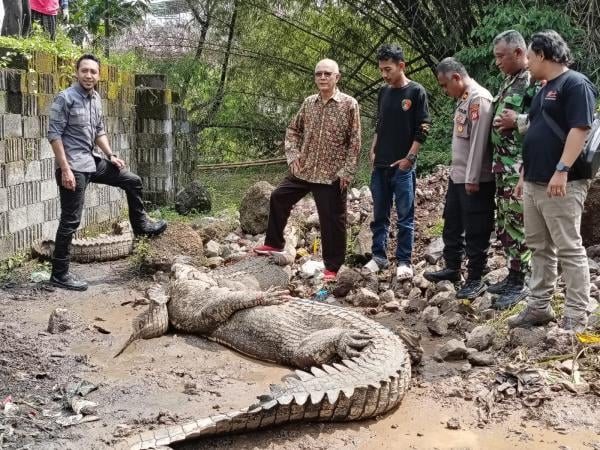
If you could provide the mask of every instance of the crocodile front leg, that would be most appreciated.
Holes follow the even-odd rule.
[[[178,299],[169,305],[169,313],[170,321],[176,329],[196,334],[208,335],[225,322],[236,312],[245,309],[261,306],[277,305],[291,299],[287,290],[273,288],[266,291],[235,291],[225,288],[210,288],[199,292],[194,289],[195,282],[180,282],[173,283],[173,297]]]
[[[292,356],[291,365],[303,368],[328,363],[336,359],[349,359],[360,355],[360,351],[368,345],[371,339],[369,335],[365,333],[343,328],[331,328],[320,330],[312,333],[300,343]]]

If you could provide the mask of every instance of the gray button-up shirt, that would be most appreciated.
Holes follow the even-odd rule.
[[[48,134],[48,140],[51,142],[58,139],[62,141],[68,163],[72,171],[85,172],[96,172],[96,164],[92,152],[94,148],[96,138],[106,134],[102,118],[102,107],[99,95],[95,90],[88,94],[79,84],[75,82],[72,86],[59,93],[53,102],[51,109]]]
[[[476,184],[492,181],[494,176],[491,170],[492,166],[492,158],[490,140],[490,132],[493,113],[492,103],[493,98],[489,91],[472,80],[467,90],[457,103],[454,118],[454,125],[452,141],[452,159],[450,177],[455,184],[467,183]]]

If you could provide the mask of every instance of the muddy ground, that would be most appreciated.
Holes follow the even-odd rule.
[[[4,286],[0,293],[0,400],[12,397],[12,409],[0,416],[0,449],[111,449],[120,437],[134,431],[154,428],[181,420],[234,410],[251,404],[256,395],[267,392],[269,383],[278,381],[289,370],[246,358],[222,346],[199,337],[171,334],[155,339],[134,342],[117,360],[111,356],[130,334],[131,321],[145,305],[135,305],[144,298],[144,289],[153,281],[132,272],[128,260],[118,262],[74,266],[74,271],[90,281],[90,289],[83,293],[44,289],[31,283]],[[187,449],[497,449],[513,448],[566,449],[600,448],[599,397],[593,394],[578,395],[561,390],[537,407],[526,407],[517,399],[494,405],[489,422],[482,422],[476,393],[480,384],[488,386],[494,382],[496,367],[464,369],[464,361],[438,363],[432,359],[433,351],[445,338],[434,338],[423,332],[425,353],[422,364],[414,368],[411,387],[398,410],[376,421],[345,424],[302,424],[238,436],[207,440],[188,445]],[[96,421],[65,427],[56,423],[59,417],[74,414],[62,403],[60,387],[80,378],[98,386],[84,398],[98,404]],[[48,319],[54,308],[65,308],[75,314],[70,318],[75,328],[56,334],[47,333]],[[374,318],[390,326],[404,324],[417,329],[421,326],[415,318],[399,313],[378,313]]]

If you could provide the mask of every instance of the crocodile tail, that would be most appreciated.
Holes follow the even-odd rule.
[[[116,358],[133,342],[138,339],[148,339],[158,337],[164,335],[168,329],[169,324],[168,307],[167,309],[168,298],[162,286],[158,285],[148,289],[147,296],[150,302],[149,308],[136,317],[133,322],[133,332],[126,342],[124,343],[113,357]]]

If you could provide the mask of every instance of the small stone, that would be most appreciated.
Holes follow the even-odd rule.
[[[485,279],[490,285],[495,284],[507,277],[508,273],[508,268],[504,267],[498,269],[490,271],[485,277]]]
[[[423,290],[427,289],[429,287],[430,283],[430,282],[420,275],[418,275],[414,277],[412,281],[414,286],[415,286]]]
[[[409,302],[406,311],[410,313],[420,312],[424,310],[427,306],[427,302],[425,299],[421,298],[413,298],[409,300]]]
[[[484,352],[478,352],[478,351],[468,355],[468,361],[474,366],[490,366],[494,364],[494,358],[492,354]]]
[[[456,289],[454,283],[451,283],[453,282],[446,280],[444,280],[438,283],[437,284],[437,291],[440,292],[449,292],[456,293]]]
[[[83,319],[75,313],[69,310],[62,308],[56,308],[51,314],[49,320],[47,330],[49,333],[54,334],[62,333],[80,326],[83,326]]]
[[[460,360],[465,358],[467,354],[467,349],[463,341],[455,339],[451,339],[440,347],[438,349],[437,353],[441,359],[446,361],[455,360]]]
[[[422,297],[422,293],[421,289],[417,287],[413,287],[410,291],[408,295],[408,298],[411,299],[416,298],[420,298]]]
[[[221,252],[221,248],[220,244],[212,240],[211,240],[206,243],[204,248],[205,256],[208,258],[219,256],[220,256]]]
[[[380,299],[382,303],[386,303],[394,301],[395,299],[394,291],[390,289],[389,289],[384,292],[380,294]]]
[[[224,259],[220,257],[216,256],[214,257],[208,258],[206,261],[206,265],[211,268],[215,268],[220,266],[224,263]]]
[[[427,328],[433,335],[438,336],[445,336],[448,332],[448,322],[445,316],[440,316],[430,323],[427,323]]]
[[[480,351],[484,350],[490,347],[493,342],[495,335],[495,330],[491,327],[487,325],[482,325],[474,328],[471,333],[467,334],[467,341],[466,345],[469,347],[475,348]]]
[[[455,299],[455,294],[452,292],[444,291],[446,292],[439,292],[432,297],[428,302],[431,305],[440,306],[451,301]]]
[[[533,327],[528,329],[522,328],[515,328],[509,331],[509,342],[512,347],[519,347],[534,348],[540,345],[544,340],[546,336],[546,329],[543,327]]]
[[[400,310],[401,309],[401,305],[400,304],[397,300],[393,300],[384,304],[384,309],[391,312],[395,312]]]
[[[439,237],[433,240],[428,246],[425,250],[424,257],[426,261],[430,264],[435,265],[441,258],[443,253],[444,245],[443,238]]]
[[[421,314],[421,320],[427,324],[427,323],[431,323],[439,317],[439,310],[437,307],[433,306],[427,306],[423,311]]]
[[[446,423],[446,428],[453,430],[456,430],[461,429],[461,425],[458,419],[456,418],[450,418]]]
[[[360,212],[350,211],[347,214],[347,224],[350,225],[355,225],[359,223],[360,221]]]
[[[354,306],[367,307],[374,307],[379,306],[380,303],[379,296],[371,291],[365,288],[360,288],[356,294],[351,297],[351,301]]]

